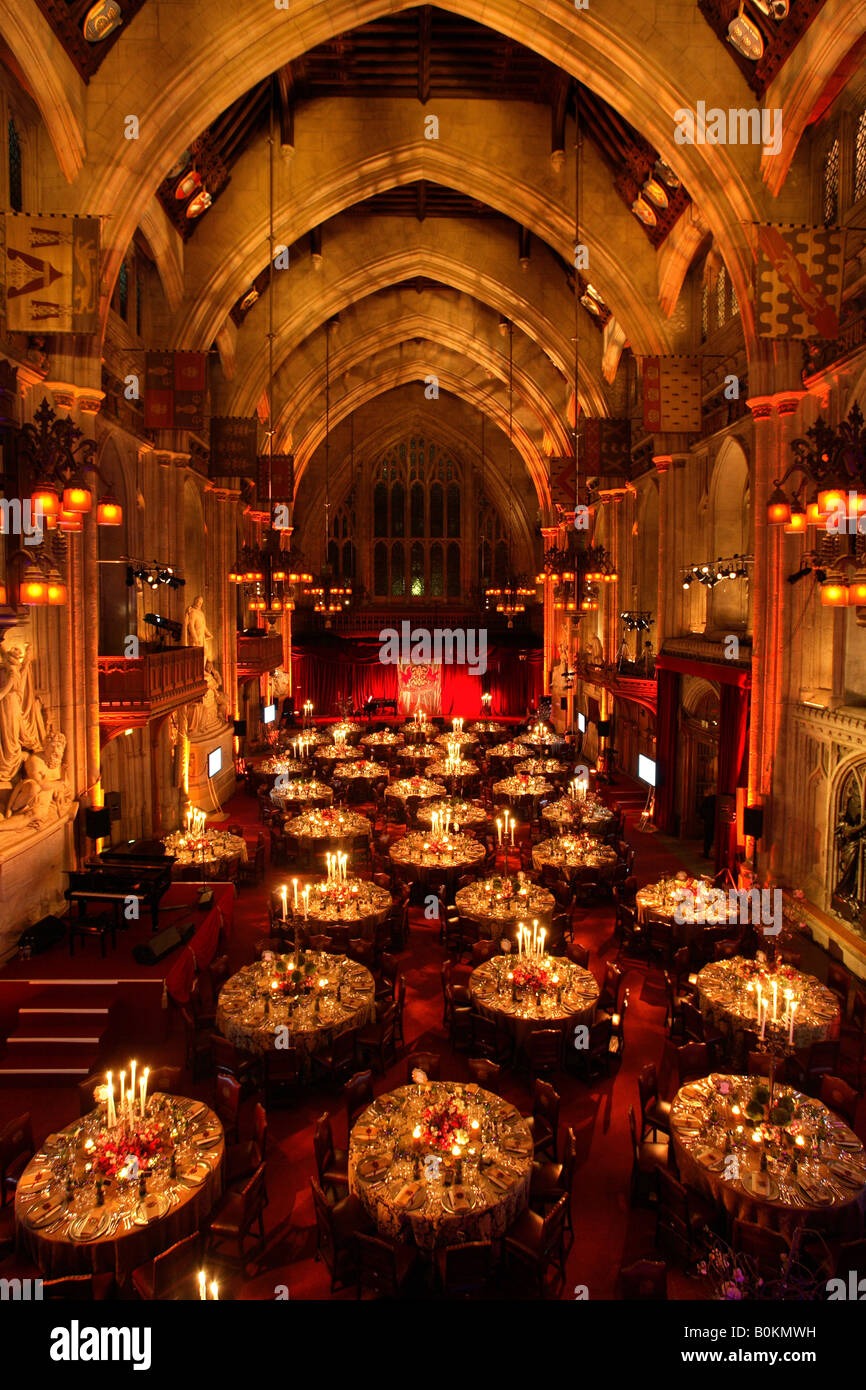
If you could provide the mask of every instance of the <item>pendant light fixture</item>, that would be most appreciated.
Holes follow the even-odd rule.
[[[513,533],[516,511],[513,490],[513,323],[509,320],[506,325],[509,347],[508,382],[508,437],[509,441],[508,464],[508,572],[505,585],[486,589],[485,595],[488,600],[495,600],[496,611],[507,616],[509,629],[513,629],[513,616],[525,612],[526,600],[535,596],[535,590],[524,585],[515,577],[513,562]]]

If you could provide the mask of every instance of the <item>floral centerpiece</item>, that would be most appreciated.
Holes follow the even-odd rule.
[[[424,1108],[421,1119],[421,1139],[428,1146],[447,1153],[456,1145],[468,1143],[468,1135],[467,1131],[468,1119],[467,1113],[461,1110],[454,1096],[448,1096],[443,1100]]]
[[[796,1112],[796,1102],[790,1094],[772,1095],[769,1086],[760,1080],[754,1087],[751,1095],[744,1108],[745,1115],[754,1125],[770,1124],[779,1129],[785,1129],[791,1124]]]
[[[543,961],[529,960],[523,959],[513,970],[513,982],[519,988],[526,988],[533,992],[537,993],[550,987],[552,978],[550,967]]]
[[[99,1134],[94,1143],[93,1165],[106,1177],[114,1177],[128,1170],[130,1159],[136,1159],[139,1171],[146,1171],[153,1166],[152,1160],[163,1152],[167,1146],[165,1133],[159,1121],[151,1119],[137,1125],[136,1129],[104,1131]]]
[[[279,956],[275,962],[274,969],[276,978],[272,983],[272,989],[284,995],[293,994],[308,993],[314,988],[313,975],[316,966],[303,952],[299,952],[290,969],[291,957]]]

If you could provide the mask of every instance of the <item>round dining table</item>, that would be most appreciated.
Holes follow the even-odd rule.
[[[454,786],[464,784],[479,776],[479,769],[476,763],[462,758],[453,762],[433,760],[427,765],[426,772],[430,777],[440,779]]]
[[[414,772],[419,769],[423,770],[428,764],[441,758],[441,750],[436,744],[424,742],[414,745],[407,745],[398,750],[397,761]]]
[[[461,833],[431,839],[429,832],[409,832],[390,846],[389,855],[395,869],[407,877],[422,883],[446,881],[450,887],[456,877],[478,865],[486,855],[485,846],[471,836]]]
[[[849,1240],[860,1236],[866,1206],[866,1152],[848,1124],[820,1102],[785,1085],[773,1086],[774,1109],[769,1109],[768,1077],[714,1074],[683,1086],[673,1099],[671,1111],[671,1140],[681,1181],[725,1209],[731,1218],[769,1227],[791,1238],[796,1228],[804,1226]],[[783,1112],[776,1107],[781,1099],[787,1105]]]
[[[519,735],[520,741],[525,744],[529,745],[531,749],[546,752],[555,748],[565,746],[564,736],[551,729],[536,726]]]
[[[359,779],[374,781],[389,777],[389,767],[385,764],[372,761],[365,757],[358,761],[340,762],[334,769],[333,776],[335,781],[348,781]]]
[[[615,819],[614,813],[602,803],[593,798],[576,798],[566,795],[542,808],[542,818],[556,828],[558,832],[574,830],[586,834],[598,836],[606,834],[613,826]]]
[[[531,757],[533,750],[524,743],[516,741],[507,741],[490,746],[487,750],[488,760],[515,761]]]
[[[533,865],[538,870],[550,867],[569,880],[580,878],[591,880],[608,880],[612,878],[617,864],[616,852],[589,836],[571,835],[559,835],[540,842],[532,848]]]
[[[311,771],[310,761],[301,759],[278,756],[274,756],[266,759],[254,769],[254,775],[260,780],[272,779],[281,775],[290,778],[298,778],[309,779]]]
[[[349,873],[344,881],[329,881],[326,877],[298,883],[297,909],[294,904],[294,881],[287,888],[287,921],[283,923],[283,928],[307,937],[320,934],[332,934],[336,937],[372,939],[376,928],[386,920],[394,902],[389,891],[372,882]],[[274,893],[271,900],[276,915],[282,912],[281,894]],[[303,889],[306,885],[310,891],[304,907]],[[280,927],[280,921],[275,918],[275,926]]]
[[[391,782],[385,789],[385,797],[392,797],[405,803],[411,799],[426,800],[444,797],[445,789],[440,782],[420,777],[410,777]]]
[[[357,740],[358,736],[363,733],[364,726],[360,722],[344,720],[327,727],[325,731],[334,743],[350,743]]]
[[[305,806],[309,808],[321,808],[330,806],[333,800],[333,790],[327,783],[313,779],[298,779],[276,785],[271,789],[270,798],[273,804],[284,809],[293,809],[297,806]]]
[[[193,867],[206,877],[217,877],[230,871],[232,865],[247,862],[248,854],[245,838],[222,831],[206,829],[200,833],[178,830],[164,837],[162,842],[167,854],[173,855],[172,876],[177,876]]]
[[[463,732],[447,731],[434,739],[435,743],[447,753],[450,749],[455,748],[460,750],[461,756],[465,756],[468,752],[478,744],[478,738],[470,732]]]
[[[516,764],[514,770],[516,774],[527,774],[531,776],[548,777],[555,779],[562,779],[571,775],[572,770],[571,765],[552,758],[530,758]]]
[[[543,778],[520,774],[515,774],[495,782],[492,789],[494,796],[507,799],[510,804],[530,801],[534,804],[542,798],[550,795],[554,790],[552,784]]]
[[[432,825],[432,817],[437,814],[440,818],[448,817],[451,826],[457,830],[460,826],[471,827],[473,831],[487,824],[488,814],[484,807],[460,797],[444,797],[439,800],[427,801],[418,808],[417,821],[424,825]]]
[[[400,727],[399,732],[407,744],[415,744],[431,742],[438,734],[438,726],[432,723],[417,724],[414,720]]]
[[[339,1034],[365,1026],[374,1016],[375,981],[369,969],[345,956],[327,952],[301,951],[296,954],[264,955],[260,961],[245,966],[224,983],[217,1001],[216,1024],[220,1032],[238,1047],[260,1056],[274,1049],[277,1032],[282,1028],[290,1046],[307,1055],[327,1048]]]
[[[366,735],[360,739],[361,746],[369,750],[381,749],[386,750],[394,750],[402,747],[404,743],[404,735],[388,730],[384,730]]]
[[[430,1252],[447,1245],[480,1240],[498,1240],[527,1205],[533,1158],[533,1142],[528,1123],[511,1103],[471,1083],[421,1081],[382,1095],[362,1112],[350,1134],[348,1157],[349,1185],[383,1235]]]
[[[364,751],[359,747],[343,743],[321,746],[316,749],[314,755],[314,760],[325,768],[332,768],[340,763],[364,758]]]
[[[723,905],[712,905],[706,910],[700,907],[707,884],[700,880],[696,880],[683,873],[682,877],[660,880],[638,889],[636,895],[637,920],[644,926],[651,917],[673,923],[675,940],[681,943],[691,945],[699,939],[703,928],[728,925],[738,928],[740,924],[740,908],[738,902],[729,901],[726,895]]]
[[[564,958],[546,956],[539,959],[510,954],[494,957],[480,965],[470,975],[468,985],[473,1005],[483,1015],[500,1024],[512,1035],[519,1048],[531,1031],[550,1029],[564,1033],[574,1042],[574,1030],[581,1025],[589,1027],[593,1022],[600,992],[598,982],[589,971]]]
[[[505,725],[493,720],[481,720],[471,723],[468,727],[468,732],[475,735],[481,742],[488,742],[503,735],[507,732]]]
[[[757,1009],[759,989],[769,1008],[769,1022],[773,1017],[773,1001],[775,997],[777,1021],[785,1019],[784,1030],[793,1050],[806,1049],[813,1043],[838,1038],[841,1024],[841,1008],[839,998],[816,978],[785,964],[776,965],[740,957],[705,964],[695,978],[701,1014],[719,1031],[735,1040],[746,1032],[758,1032]],[[786,995],[789,990],[795,1002],[792,1031],[786,1016]]]
[[[369,839],[372,835],[372,824],[368,818],[354,811],[340,808],[325,808],[305,811],[287,820],[284,827],[285,833],[295,838],[301,850],[309,850],[325,844],[344,844],[362,836]]]
[[[549,890],[526,879],[521,871],[516,879],[504,875],[478,880],[456,892],[455,905],[460,915],[478,923],[483,936],[497,941],[504,930],[510,932],[521,922],[528,924],[537,919],[543,927],[548,925],[556,909],[556,899]]]
[[[14,1209],[18,1250],[27,1254],[47,1278],[112,1272],[121,1285],[133,1270],[200,1228],[223,1191],[224,1133],[218,1118],[204,1102],[155,1092],[147,1098],[145,1127],[135,1126],[147,1139],[145,1196],[141,1195],[140,1180],[131,1175],[126,1164],[131,1142],[121,1129],[106,1129],[106,1102],[56,1133],[49,1135],[23,1172],[16,1187]],[[97,1176],[103,1178],[99,1196]]]

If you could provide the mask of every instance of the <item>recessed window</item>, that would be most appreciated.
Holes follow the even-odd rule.
[[[13,211],[19,212],[23,211],[22,170],[21,143],[14,120],[10,118],[8,124],[8,164],[9,196],[10,206]]]
[[[838,220],[839,208],[839,140],[835,139],[825,155],[823,170],[822,195],[823,217],[825,225],[830,225]]]
[[[859,117],[856,130],[854,157],[854,197],[857,202],[866,196],[866,110],[864,110]]]

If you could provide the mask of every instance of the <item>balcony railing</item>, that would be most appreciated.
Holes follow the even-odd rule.
[[[622,670],[612,663],[592,663],[580,658],[577,664],[577,673],[580,679],[596,686],[607,689],[620,698],[638,704],[653,713],[657,711],[657,689],[653,664],[649,676],[641,663],[630,663]]]
[[[283,657],[283,644],[281,636],[262,633],[261,635],[247,635],[239,633],[237,637],[237,664],[239,677],[248,678],[266,674],[282,665]]]
[[[137,658],[126,658],[118,656],[98,656],[99,678],[100,722],[108,725],[122,723],[141,725],[154,716],[166,713],[186,703],[199,700],[206,692],[203,670],[203,653],[201,647],[176,647],[149,653]]]
[[[329,630],[343,637],[378,636],[381,630],[396,629],[400,634],[402,621],[408,621],[413,629],[449,630],[483,629],[494,635],[508,628],[508,616],[480,607],[438,607],[413,601],[404,601],[391,607],[385,605],[348,610],[330,615]],[[293,616],[293,636],[299,638],[307,634],[325,630],[325,616],[300,609]],[[543,625],[543,610],[539,605],[513,617],[513,631],[539,635]]]

